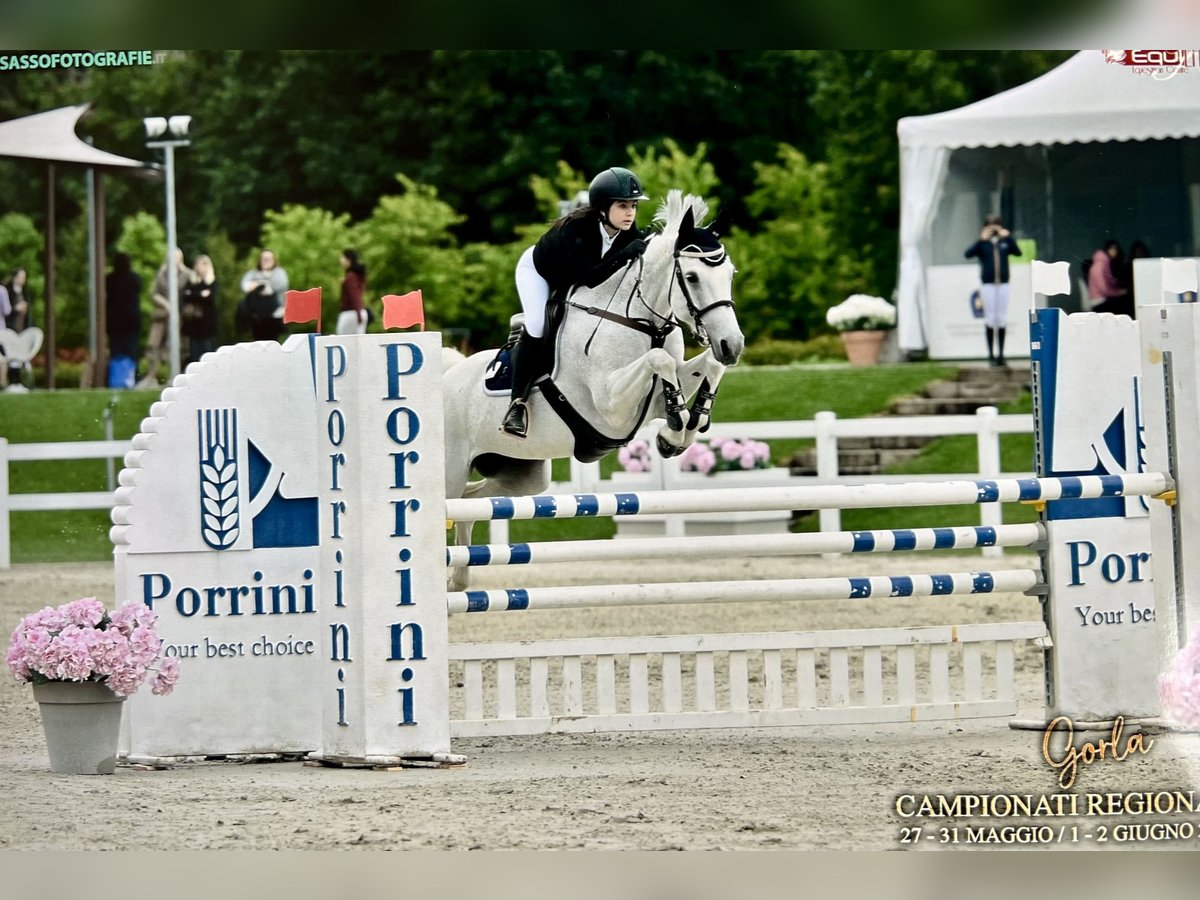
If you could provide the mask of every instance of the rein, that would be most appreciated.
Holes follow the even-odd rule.
[[[659,328],[649,319],[632,317],[613,312],[606,308],[578,304],[572,300],[567,300],[568,305],[597,318],[610,321],[639,332],[650,337],[652,349],[664,347],[666,338],[679,325],[672,319],[663,319],[664,324]],[[638,273],[626,303],[627,313],[636,295],[648,309],[640,290],[642,282],[641,273],[644,267],[644,260],[638,256]],[[585,356],[590,354],[590,348],[601,323],[599,321],[584,347]],[[609,299],[610,304],[620,290],[622,283],[633,265],[629,265]]]
[[[705,315],[715,309],[725,306],[734,307],[733,299],[715,301],[704,308],[698,308],[686,284],[679,261],[680,257],[697,258],[709,266],[718,266],[725,260],[726,252],[723,246],[710,251],[705,251],[689,247],[674,252],[673,277],[668,286],[667,304],[668,316],[662,316],[649,306],[641,292],[643,259],[638,257],[638,274],[626,303],[627,313],[635,295],[653,316],[659,319],[663,324],[657,328],[652,320],[615,313],[606,308],[582,305],[569,300],[568,305],[595,317],[609,321],[651,337],[652,349],[664,346],[666,337],[681,324],[671,311],[671,297],[675,284],[679,286],[693,321],[695,334],[702,345],[707,346],[709,342],[708,336],[702,320]],[[589,353],[591,344],[601,323],[597,323],[584,348],[585,355]],[[624,280],[625,274],[610,297],[609,304],[615,298]],[[631,267],[626,268],[626,275]]]

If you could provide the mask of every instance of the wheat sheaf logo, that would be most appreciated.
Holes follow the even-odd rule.
[[[240,514],[238,506],[238,464],[237,411],[229,409],[197,411],[198,423],[202,534],[206,544],[216,550],[228,549],[235,543],[240,533]]]

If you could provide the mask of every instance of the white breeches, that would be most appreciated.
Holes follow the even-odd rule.
[[[521,256],[515,271],[515,278],[519,297],[524,315],[524,329],[529,336],[539,338],[544,336],[545,328],[545,312],[550,293],[549,285],[538,272],[533,261],[533,249],[531,245]]]
[[[358,311],[354,310],[346,310],[339,313],[336,325],[336,334],[340,335],[355,334],[361,334],[365,333],[367,322],[367,317],[364,309],[362,316],[362,322],[358,321]]]
[[[1006,328],[1010,290],[1010,285],[1006,283],[999,284],[985,284],[981,286],[981,296],[983,303],[985,325],[994,328]]]

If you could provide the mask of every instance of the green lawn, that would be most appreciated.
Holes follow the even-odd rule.
[[[733,370],[724,378],[716,406],[717,421],[789,420],[810,418],[818,411],[831,410],[841,418],[856,418],[883,410],[894,399],[919,392],[930,380],[955,377],[955,367],[934,362],[855,369],[843,365],[778,367]],[[104,410],[111,405],[114,437],[121,439],[134,436],[159,391],[72,390],[23,394],[0,394],[0,435],[13,443],[104,439]],[[12,558],[15,563],[100,560],[110,558],[109,517],[103,510],[12,513]],[[106,465],[102,460],[11,463],[10,488],[11,492],[96,491],[107,489]],[[934,442],[902,472],[965,472],[974,469],[975,452],[972,439],[953,437]],[[512,522],[513,540],[599,537],[613,532],[612,520],[577,520],[558,522]],[[847,511],[843,517],[844,527],[906,527],[914,524],[911,510]],[[1014,436],[1004,438],[1003,455],[1006,470],[1032,469],[1032,437]],[[963,524],[978,520],[974,509],[922,509],[920,524]],[[785,460],[800,442],[772,442],[775,461]],[[1005,521],[1024,521],[1033,514],[1026,507],[1005,509]],[[555,478],[566,479],[568,470],[565,460],[555,465]],[[609,455],[601,469],[613,471],[616,454]],[[800,528],[815,528],[815,517],[809,517]],[[857,524],[858,518],[870,516],[870,526]],[[1022,411],[1019,406],[1003,412]]]

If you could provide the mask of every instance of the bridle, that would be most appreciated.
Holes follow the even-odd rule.
[[[699,259],[707,266],[714,267],[721,265],[728,257],[725,248],[720,245],[711,250],[704,250],[693,244],[674,252],[673,265],[674,269],[672,282],[668,289],[668,309],[671,310],[671,294],[677,282],[686,302],[688,311],[692,318],[695,333],[702,346],[709,346],[709,340],[703,321],[703,316],[715,309],[725,306],[735,307],[734,299],[717,300],[703,308],[698,308],[687,286],[680,263],[680,257]],[[671,316],[675,318],[672,311]]]
[[[674,313],[672,294],[677,283],[685,300],[692,323],[692,330],[701,345],[707,347],[710,341],[702,318],[710,312],[723,306],[736,307],[733,298],[718,300],[702,308],[698,308],[688,288],[680,262],[680,257],[698,259],[710,267],[720,266],[727,258],[725,247],[718,245],[715,249],[704,250],[693,243],[673,253],[673,272],[668,287],[666,316],[660,314],[647,303],[641,290],[644,260],[640,255],[637,259],[638,269],[634,284],[626,302],[626,315],[612,312],[606,308],[587,307],[569,300],[569,305],[596,317],[616,323],[651,337],[652,347],[662,347],[667,336],[682,324]],[[657,327],[652,319],[630,316],[629,312],[635,297],[653,317],[663,323]],[[615,298],[632,266],[630,265],[610,297],[609,304]],[[599,327],[599,322],[585,346],[586,353]]]

